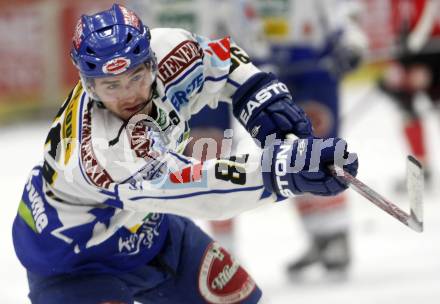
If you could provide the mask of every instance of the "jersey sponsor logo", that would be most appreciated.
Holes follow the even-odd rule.
[[[83,92],[81,82],[79,82],[75,88],[71,92],[54,119],[54,122],[47,136],[45,143],[45,151],[56,163],[49,164],[47,159],[45,159],[43,169],[43,177],[51,185],[55,182],[58,176],[58,171],[53,168],[52,166],[56,165],[58,170],[58,164],[61,164],[64,156],[64,165],[67,165],[76,146],[77,136],[77,125],[76,127],[77,119],[78,107],[80,103],[80,97]]]
[[[208,44],[211,49],[216,56],[221,60],[223,61],[227,61],[231,56],[230,51],[230,41],[229,37],[226,37],[222,39]],[[212,53],[208,50],[207,51],[208,53]]]
[[[103,72],[107,74],[111,74],[115,75],[120,74],[125,71],[129,68],[131,62],[130,59],[123,57],[120,57],[113,59],[105,63],[102,68]]]
[[[256,284],[249,275],[230,254],[217,243],[213,241],[207,248],[200,267],[199,276],[199,290],[204,299],[209,303],[217,304],[230,303],[238,303],[246,299],[256,288]]]
[[[76,135],[77,129],[77,119],[78,107],[80,103],[80,97],[82,92],[83,92],[81,83],[80,82],[73,94],[73,96],[67,107],[62,128],[62,141],[64,145],[65,154],[64,159],[64,163],[67,164],[70,159],[73,150],[74,150],[77,137]]]
[[[179,111],[180,111],[180,106],[189,102],[189,100],[193,93],[199,90],[203,85],[204,81],[203,75],[204,74],[200,73],[188,84],[184,90],[177,91],[173,94],[171,98],[171,102],[175,108]]]
[[[81,44],[82,40],[83,28],[83,24],[81,18],[77,23],[75,27],[75,30],[73,38],[73,42],[75,49],[77,49],[78,50]]]
[[[86,173],[89,178],[96,186],[104,188],[108,188],[113,181],[111,177],[106,170],[101,167],[95,156],[93,149],[92,141],[91,118],[91,114],[88,108],[84,114],[82,130],[82,140],[80,148],[81,161]]]
[[[32,182],[34,176],[36,176],[40,173],[36,170],[32,170],[32,177],[28,181],[26,188],[30,204],[33,219],[35,224],[35,228],[38,233],[42,233],[43,229],[47,227],[48,223],[48,218],[45,212],[46,212],[43,199],[40,195]]]
[[[202,169],[203,165],[200,163],[181,169],[183,170],[179,171],[178,171],[170,173],[170,181],[175,184],[181,184],[200,181],[202,180]]]
[[[186,40],[181,43],[176,47],[161,60],[158,66],[158,75],[164,84],[168,83],[174,79],[186,69],[194,62],[198,60],[202,60],[203,56],[203,52],[200,47],[197,43],[191,40]]]
[[[246,105],[242,110],[239,116],[241,122],[246,125],[248,123],[249,119],[253,112],[253,111],[272,98],[276,95],[287,93],[290,93],[287,87],[284,83],[276,82],[262,89],[255,94],[255,100],[249,100]]]
[[[131,233],[128,237],[120,237],[118,243],[119,252],[129,255],[134,255],[139,253],[142,248],[151,249],[155,241],[160,234],[160,226],[164,219],[165,214],[155,213],[150,213],[146,218],[141,225],[135,226],[130,229]]]
[[[128,9],[121,5],[119,5],[119,7],[123,15],[124,20],[125,24],[129,25],[138,29],[140,29],[140,21],[138,17],[131,11],[127,10]]]

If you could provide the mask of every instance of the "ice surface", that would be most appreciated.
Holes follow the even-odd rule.
[[[421,234],[413,232],[351,190],[349,194],[352,218],[353,265],[349,278],[343,281],[337,281],[320,278],[318,268],[302,281],[289,281],[285,274],[285,265],[307,248],[307,240],[292,206],[286,202],[258,209],[238,217],[236,234],[239,241],[237,257],[253,276],[264,291],[266,303],[324,304],[373,303],[425,304],[440,303],[440,209],[439,190],[434,189],[425,195],[425,232]],[[344,134],[352,151],[358,152],[360,161],[359,178],[394,202],[398,203],[404,208],[408,208],[406,197],[402,194],[395,194],[392,189],[394,182],[405,174],[405,158],[407,149],[400,133],[400,120],[396,107],[377,93],[367,95],[368,87],[350,88],[344,95],[343,106],[344,113],[365,96],[364,103],[370,103],[361,112],[348,118],[349,126],[344,126]],[[0,264],[0,303],[29,303],[26,297],[28,291],[25,272],[14,255],[11,237],[11,226],[29,170],[42,158],[42,149],[49,122],[0,128],[0,189],[2,193],[0,219],[0,241],[1,245]],[[438,114],[430,111],[426,114],[426,123],[429,140],[428,146],[433,164],[438,164],[439,136]],[[438,183],[438,170],[434,167],[434,185]]]

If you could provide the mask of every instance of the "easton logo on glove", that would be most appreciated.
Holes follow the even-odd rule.
[[[282,139],[288,134],[293,134],[301,138],[306,138],[312,135],[312,126],[310,121],[303,111],[293,100],[287,86],[281,82],[272,74],[262,72],[253,76],[238,88],[232,97],[233,107],[233,114],[252,136],[257,144],[263,147],[270,144],[275,138]]]
[[[281,179],[288,173],[288,169],[290,166],[290,160],[288,163],[288,159],[293,151],[291,151],[292,145],[290,144],[284,144],[280,146],[279,151],[276,155],[275,166],[276,185],[281,195],[285,197],[293,197],[294,195],[288,187],[288,182]],[[298,152],[302,153],[299,150]]]
[[[275,95],[282,94],[280,93],[285,93],[289,94],[289,90],[285,84],[280,82],[276,82],[262,89],[255,94],[255,100],[250,99],[240,113],[239,118],[243,124],[247,124],[254,110],[264,103],[269,100]]]
[[[273,154],[270,148],[265,149],[262,160],[264,185],[267,190],[276,194],[279,200],[299,194],[309,193],[317,195],[335,195],[346,189],[347,185],[332,174],[328,168],[329,165],[336,165],[342,168],[355,177],[358,167],[358,162],[356,154],[348,153],[346,143],[343,139],[337,138],[318,139],[314,138],[296,140],[287,140],[281,143],[276,143],[273,147]]]

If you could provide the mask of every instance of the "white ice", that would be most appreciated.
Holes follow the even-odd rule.
[[[337,281],[321,278],[318,269],[302,281],[289,281],[285,274],[285,265],[306,249],[307,240],[293,207],[286,203],[275,204],[244,214],[237,219],[238,258],[255,279],[264,292],[266,303],[327,304],[370,303],[429,304],[440,303],[440,203],[437,199],[440,190],[434,189],[425,194],[425,231],[421,234],[413,232],[351,190],[349,192],[352,220],[353,266],[347,280]],[[406,195],[394,193],[393,186],[396,180],[404,176],[407,149],[401,134],[400,119],[396,107],[377,92],[368,95],[368,87],[346,89],[343,100],[343,113],[347,112],[362,99],[367,105],[347,119],[343,134],[348,141],[350,150],[358,152],[360,161],[359,178],[403,208],[408,208]],[[43,145],[49,122],[16,125],[0,128],[0,191],[1,195],[0,230],[0,298],[0,303],[12,304],[27,303],[27,283],[25,273],[15,256],[11,236],[11,227],[25,181],[30,170],[42,157]],[[438,169],[439,157],[436,153],[440,147],[439,136],[440,132],[439,115],[427,107],[425,111],[428,145],[434,171],[434,186],[439,182]]]

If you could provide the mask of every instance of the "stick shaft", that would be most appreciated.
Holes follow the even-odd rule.
[[[348,184],[350,188],[351,188],[371,202],[384,211],[405,225],[418,232],[418,228],[414,226],[410,220],[412,216],[407,213],[375,191],[358,179],[342,169],[342,168],[334,166],[330,166],[331,173]]]

